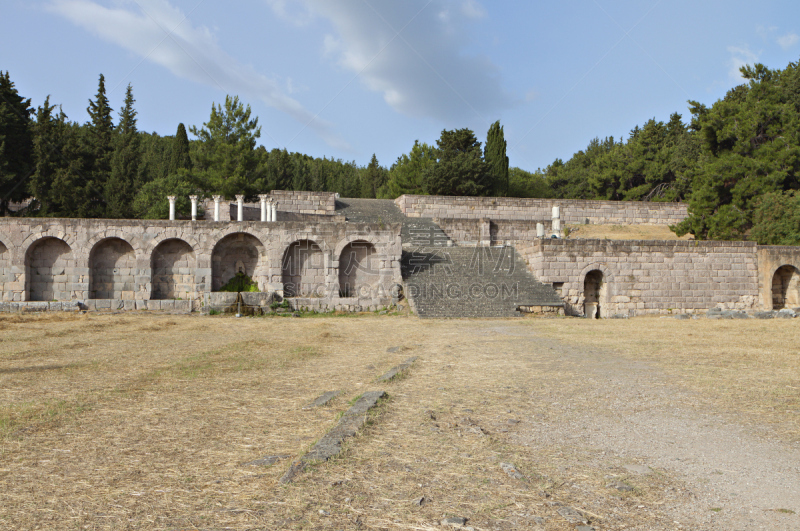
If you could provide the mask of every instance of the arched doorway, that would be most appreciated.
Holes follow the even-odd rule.
[[[108,238],[96,244],[90,254],[90,296],[94,299],[118,299],[133,300],[135,292],[136,259],[134,250],[128,242],[119,238]]]
[[[800,272],[796,267],[789,265],[784,265],[776,270],[772,279],[772,301],[774,310],[778,310],[786,308],[794,308],[800,306]]]
[[[341,297],[371,297],[378,271],[377,264],[373,264],[371,258],[375,253],[375,246],[365,241],[354,241],[343,248],[339,260],[339,293]]]
[[[235,233],[224,237],[216,245],[212,253],[212,291],[217,291],[226,284],[239,273],[243,274],[258,282],[257,278],[261,272],[261,257],[265,251],[261,242],[254,236],[244,233]]]
[[[286,249],[282,262],[282,280],[284,287],[284,297],[297,297],[314,295],[323,292],[326,284],[324,261],[324,256],[319,245],[310,240],[301,240],[293,243]]]
[[[151,257],[152,283],[151,300],[188,299],[193,297],[195,290],[195,269],[196,265],[195,254],[191,246],[183,240],[177,239],[169,239],[162,242],[155,248]]]
[[[600,319],[603,315],[603,310],[602,306],[605,300],[605,285],[602,271],[598,270],[593,270],[586,274],[584,282],[584,315],[589,318],[594,319]]]
[[[63,240],[53,237],[45,237],[31,245],[26,253],[25,261],[28,292],[30,301],[59,301],[70,300],[72,284],[70,278],[74,264],[73,252],[69,245]]]

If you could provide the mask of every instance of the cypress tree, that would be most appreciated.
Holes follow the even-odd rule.
[[[188,170],[192,168],[192,163],[190,155],[190,147],[186,129],[183,123],[179,123],[173,143],[169,170],[170,174],[176,173],[180,169],[186,169]]]
[[[504,138],[504,133],[503,128],[498,120],[490,126],[487,135],[487,139],[485,147],[484,159],[489,167],[491,185],[490,194],[496,196],[504,196],[508,195],[509,185],[509,160],[506,154],[507,147],[507,143]]]
[[[8,212],[8,205],[10,201],[18,201],[24,199],[26,195],[26,187],[24,183],[29,176],[33,168],[32,164],[33,140],[31,130],[31,116],[35,110],[30,107],[30,99],[26,99],[20,96],[9,76],[8,70],[4,73],[0,71],[0,217]]]
[[[106,203],[106,209],[105,216],[113,218],[133,218],[132,205],[137,186],[137,178],[141,158],[139,136],[137,128],[136,111],[133,106],[135,101],[130,83],[127,88],[124,104],[114,138],[115,147],[111,160],[111,170],[104,188],[104,196]]]

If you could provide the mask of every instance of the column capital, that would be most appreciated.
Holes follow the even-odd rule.
[[[214,202],[218,203],[222,201],[223,196],[221,195],[212,195]]]
[[[237,201],[238,202],[242,202],[244,199],[244,195],[236,195],[235,197]]]
[[[176,200],[176,196],[168,196],[168,198],[169,202],[174,203]]]
[[[198,200],[198,196],[196,195],[190,195],[189,197],[190,201],[195,202]]]
[[[263,202],[267,202],[268,198],[269,198],[269,194],[259,194],[258,196],[262,203]]]

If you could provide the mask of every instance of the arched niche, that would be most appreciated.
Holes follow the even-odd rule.
[[[326,283],[324,256],[320,247],[317,243],[311,240],[299,240],[288,246],[284,254],[281,265],[284,297],[293,297],[310,296],[324,292]]]
[[[179,239],[169,239],[160,243],[153,251],[151,258],[152,277],[151,282],[151,299],[155,300],[176,299],[189,299],[194,296],[195,284],[196,257],[193,248],[186,242]]]
[[[120,238],[112,237],[99,241],[90,252],[90,297],[94,299],[121,299],[130,300],[134,299],[135,289],[135,278],[137,273],[135,252],[131,244]]]
[[[593,319],[597,319],[604,316],[607,286],[604,281],[603,272],[596,269],[587,273],[584,280],[584,315],[589,318]]]
[[[261,275],[263,265],[264,246],[258,238],[246,233],[234,233],[224,237],[216,244],[212,253],[212,291],[217,291],[234,277],[240,271],[255,280]]]
[[[28,292],[27,300],[34,301],[62,301],[71,299],[72,283],[70,277],[75,266],[73,252],[70,246],[64,241],[55,237],[45,237],[33,243],[27,250],[25,259],[26,273],[26,285]]]
[[[365,241],[354,241],[345,246],[339,257],[339,294],[343,297],[361,297],[366,298],[371,297],[378,280],[378,264],[374,263],[374,256],[376,252],[374,245]]]
[[[795,267],[791,265],[783,265],[776,270],[772,279],[772,302],[774,311],[786,308],[794,308],[800,306],[800,271]]]

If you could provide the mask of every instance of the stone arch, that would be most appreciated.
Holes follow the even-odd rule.
[[[217,242],[212,252],[212,291],[217,291],[229,281],[238,273],[242,272],[252,278],[262,286],[264,273],[265,263],[264,257],[265,249],[261,241],[251,234],[240,232],[235,232],[225,236]]]
[[[117,237],[109,237],[99,241],[91,249],[89,258],[90,282],[89,292],[92,299],[118,299],[133,300],[135,292],[135,279],[137,272],[136,254],[132,245],[125,240]]]
[[[785,308],[792,308],[800,306],[800,270],[792,265],[782,265],[776,269],[772,276],[771,288],[772,296],[772,306],[774,310],[779,310]]]
[[[306,239],[293,242],[289,245],[284,253],[281,263],[281,273],[285,297],[293,297],[319,295],[324,289],[326,285],[326,272],[324,256],[322,249],[315,241]]]
[[[27,300],[34,301],[71,300],[72,283],[71,278],[75,265],[74,252],[68,243],[62,239],[50,235],[33,242],[27,249],[25,255]]]
[[[581,272],[579,285],[582,290],[584,316],[591,318],[600,318],[605,317],[609,298],[609,288],[611,277],[609,270],[604,264],[591,264]]]
[[[195,281],[196,259],[194,248],[184,240],[177,238],[170,238],[162,241],[154,248],[151,257],[151,300],[193,298],[195,293]]]
[[[372,243],[364,240],[356,240],[345,245],[339,256],[339,294],[343,297],[360,296],[366,298],[371,297],[377,283],[379,267],[375,262],[376,249]]]

